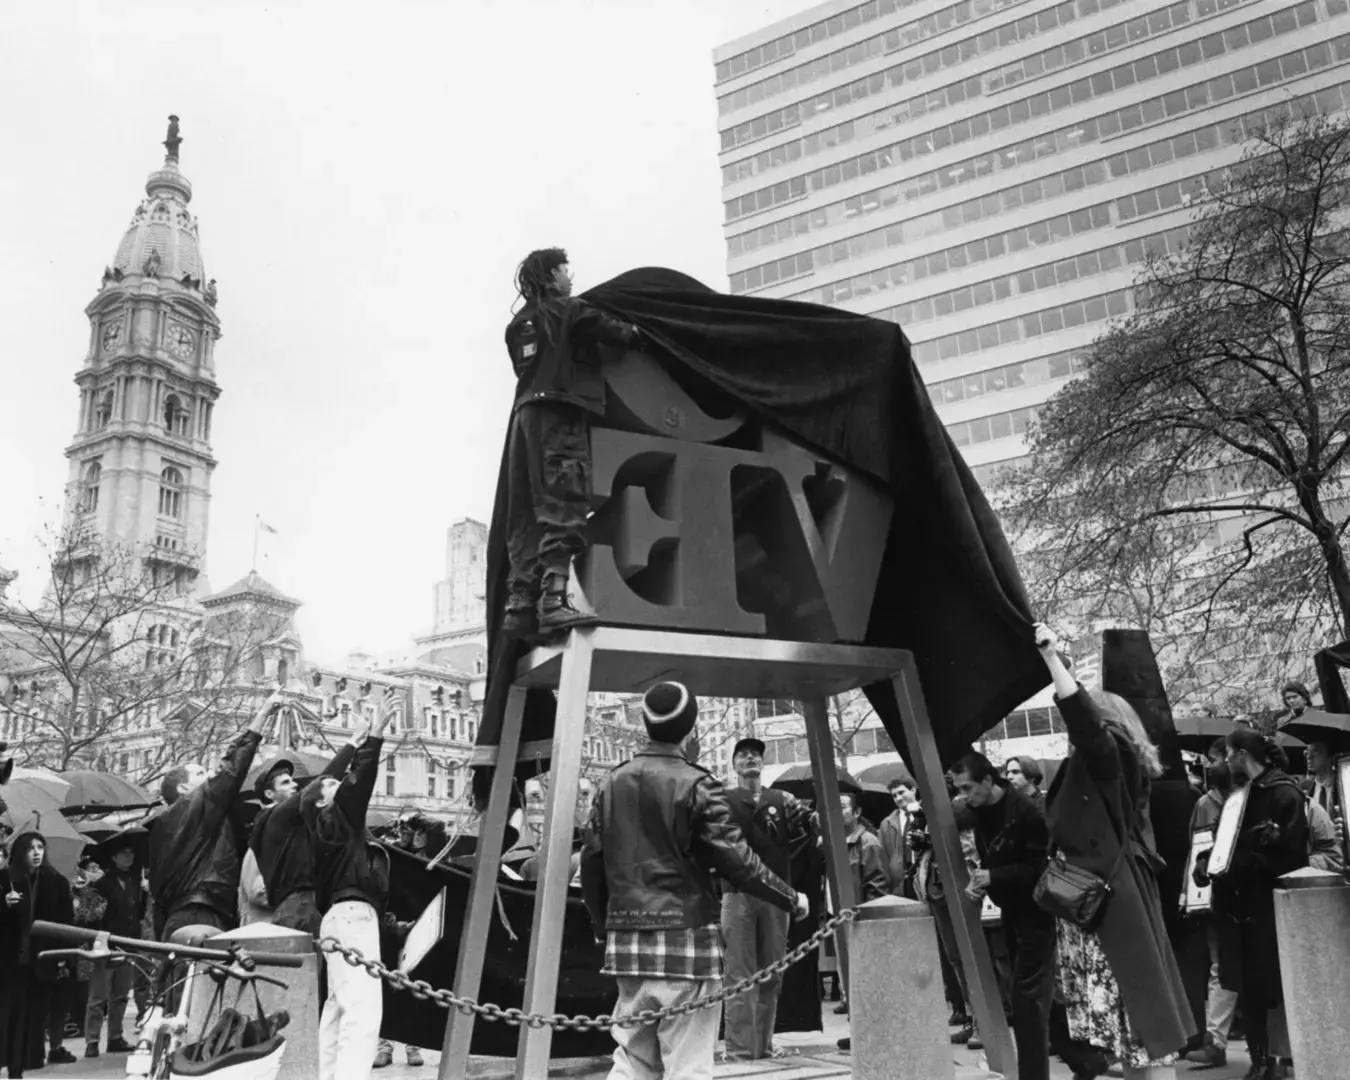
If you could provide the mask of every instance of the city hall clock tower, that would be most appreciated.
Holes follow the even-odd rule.
[[[207,279],[200,251],[197,220],[188,209],[193,187],[180,172],[178,117],[170,117],[164,165],[148,177],[145,194],[86,313],[90,324],[88,352],[75,379],[80,391],[77,433],[65,452],[70,463],[65,504],[68,535],[78,538],[68,553],[78,563],[82,546],[91,553],[97,543],[114,544],[140,559],[154,577],[185,598],[196,595],[206,550],[211,474],[216,464],[211,447],[212,412],[220,390],[215,380],[213,351],[220,334],[215,282]]]

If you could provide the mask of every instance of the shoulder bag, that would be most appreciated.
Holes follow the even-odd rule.
[[[1130,835],[1125,834],[1122,838],[1118,855],[1109,876],[1105,879],[1093,872],[1070,864],[1061,850],[1052,850],[1047,866],[1034,888],[1033,899],[1042,910],[1086,930],[1091,930],[1099,924],[1112,891],[1110,882],[1119,870],[1131,843]],[[1115,825],[1108,802],[1103,793],[1103,804]]]

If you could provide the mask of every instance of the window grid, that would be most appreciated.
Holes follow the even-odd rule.
[[[794,274],[785,274],[782,260],[750,268],[732,277],[733,291],[749,290],[826,265],[887,247],[911,243],[969,224],[996,217],[1022,207],[1095,186],[1182,158],[1244,141],[1253,127],[1295,111],[1328,115],[1350,105],[1350,81],[1238,117],[1197,128],[1154,143],[1004,189],[924,215],[897,222],[789,257],[796,260]],[[885,187],[731,238],[731,242],[776,231],[777,235],[763,237],[763,247],[847,220],[896,206],[910,181]],[[1330,46],[1325,43],[1303,51],[1330,54]],[[757,244],[742,250],[757,250]]]
[[[967,355],[1079,326],[1088,325],[1126,314],[1132,308],[1131,289],[1122,289],[1063,304],[924,341],[913,346],[913,357],[916,363],[925,364]],[[895,322],[894,308],[871,313],[874,318]]]
[[[92,513],[98,510],[101,475],[101,459],[93,459],[84,465],[79,503],[81,511],[85,513]]]
[[[956,445],[960,447],[1024,435],[1040,410],[1034,405],[1015,410],[976,418],[966,421],[944,425]]]
[[[793,90],[857,65],[877,56],[888,54],[980,17],[1014,6],[1024,0],[967,0],[939,10],[922,19],[891,29],[718,97],[718,111],[721,116]],[[918,0],[908,0],[893,6],[892,10],[908,6]]]
[[[927,389],[934,404],[945,404],[965,400],[972,400],[1001,392],[1063,379],[1087,369],[1087,355],[1081,350],[1069,350],[1039,357],[1018,363],[977,371],[966,375],[929,384]]]
[[[1125,266],[1142,262],[1148,253],[1174,255],[1184,247],[1190,232],[1190,226],[1183,225],[1176,228],[1104,247],[1076,256],[1053,261],[897,305],[893,309],[896,321],[905,326],[920,324],[1006,299],[1066,285],[1073,281],[1112,272]]]
[[[1211,62],[1215,57],[1238,51],[1327,18],[1341,18],[1350,8],[1350,0],[1307,0],[1299,5],[1139,59],[892,144],[773,184],[723,203],[727,222],[803,197],[809,191],[822,191],[1006,128],[1015,127],[1178,70]],[[1323,43],[1138,103],[907,180],[919,196],[1166,119],[1304,74],[1331,61],[1329,55],[1319,64],[1311,63],[1312,53],[1326,50]],[[1332,43],[1338,60],[1350,59],[1350,34]],[[1296,14],[1293,19],[1281,17],[1290,9]],[[1331,15],[1320,14],[1319,8],[1330,9]]]
[[[182,473],[176,468],[167,465],[161,472],[159,496],[159,516],[175,519],[181,518],[184,481]]]
[[[1139,208],[1151,205],[1155,211],[1191,205],[1204,198],[1229,170],[1221,169],[1187,178],[1128,196],[964,244],[824,285],[793,295],[789,299],[830,305],[909,284],[1057,242],[1134,219],[1142,212]]]
[[[723,184],[730,184],[939,111],[1010,88],[1026,80],[1122,49],[1250,0],[1185,0],[1175,3],[921,95],[723,166]],[[1022,42],[1082,18],[1080,7],[1088,0],[1077,0],[1014,22],[916,58],[855,83],[794,106],[803,122],[821,111],[919,81],[923,77]]]

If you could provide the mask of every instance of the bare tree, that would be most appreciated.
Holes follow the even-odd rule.
[[[34,603],[11,597],[0,610],[0,731],[11,734],[20,764],[61,770],[96,767],[112,771],[121,746],[144,744],[144,760],[133,779],[150,782],[183,761],[210,759],[244,726],[261,689],[256,674],[260,648],[276,628],[267,622],[236,617],[224,628],[181,597],[176,580],[147,566],[137,553],[112,541],[62,534],[48,540],[48,575],[42,599]]]
[[[1041,611],[1081,632],[1103,622],[1124,622],[1149,630],[1174,693],[1234,707],[1251,706],[1253,689],[1330,637],[1350,635],[1350,570],[1342,541],[1349,521],[1344,489],[1350,434],[1350,387],[1346,369],[1350,339],[1350,246],[1347,242],[1347,183],[1350,179],[1350,120],[1292,116],[1287,105],[1237,120],[1234,138],[1252,140],[1239,163],[1206,178],[1207,196],[1186,225],[1153,240],[1134,287],[1134,311],[1093,343],[1085,373],[1050,399],[1032,429],[1027,465],[1007,471],[994,495],[1021,550],[1028,584]]]

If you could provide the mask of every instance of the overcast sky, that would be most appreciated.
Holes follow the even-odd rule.
[[[25,596],[41,590],[42,556],[35,536],[58,513],[77,410],[74,376],[88,341],[87,306],[162,155],[167,114],[181,117],[181,170],[192,181],[207,276],[218,279],[223,336],[215,351],[221,394],[213,425],[215,469],[207,569],[217,590],[249,571],[255,514],[280,530],[265,540],[259,572],[305,604],[298,621],[311,658],[399,648],[430,624],[432,584],[443,576],[445,528],[465,515],[488,521],[513,384],[502,340],[516,262],[533,246],[566,246],[580,289],[638,265],[666,265],[725,288],[712,48],[810,6],[800,0],[543,0],[347,3],[44,3],[5,5],[0,17],[0,201],[8,212],[0,255],[0,302],[6,339],[0,358],[0,566],[20,571]]]

